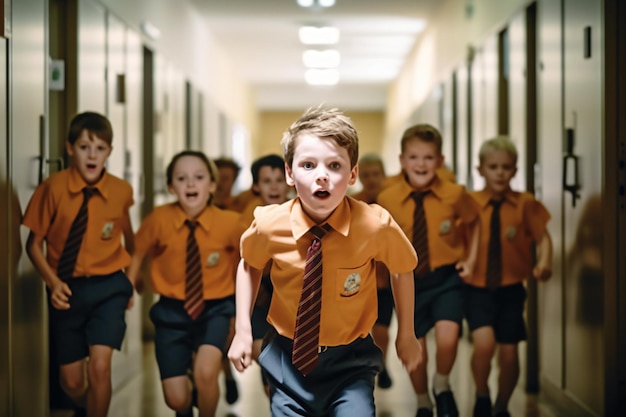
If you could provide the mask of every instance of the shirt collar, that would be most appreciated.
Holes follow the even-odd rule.
[[[109,175],[105,170],[101,178],[96,184],[92,185],[87,184],[82,177],[79,172],[74,166],[68,168],[69,171],[68,188],[71,194],[77,194],[82,193],[83,188],[88,187],[94,188],[98,190],[98,194],[100,194],[104,199],[108,199],[108,187],[106,186],[109,179]]]
[[[477,202],[482,209],[488,206],[493,198],[493,194],[486,190],[482,190],[475,193]],[[514,192],[509,189],[504,196],[504,201],[509,203],[513,205],[513,206],[517,206],[519,199],[519,193]]]
[[[430,186],[430,187],[421,191],[429,191],[435,196],[440,199],[442,199],[444,193],[443,186],[443,181],[437,176],[436,176]],[[405,178],[401,183],[400,190],[400,195],[403,196],[403,201],[411,198],[411,194],[416,191],[411,186]]]
[[[210,229],[211,221],[213,217],[212,211],[215,210],[213,206],[207,206],[195,220],[201,228],[207,231]],[[174,207],[174,215],[172,216],[172,220],[176,229],[181,229],[179,228],[185,227],[185,221],[188,220],[187,214],[184,211],[178,202],[174,202],[176,203],[172,203]]]
[[[293,232],[293,236],[297,241],[304,236],[313,226],[317,225],[304,211],[299,198],[295,198],[291,203],[290,218]],[[337,206],[333,212],[325,222],[331,226],[333,230],[345,236],[349,233],[351,213],[351,209],[348,197],[344,197],[341,203]]]

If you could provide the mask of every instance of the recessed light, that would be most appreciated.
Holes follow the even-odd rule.
[[[298,5],[299,5],[302,7],[312,7],[314,2],[314,0],[297,0]]]
[[[327,26],[325,27],[303,26],[299,30],[299,38],[302,43],[308,45],[328,45],[335,44],[339,42],[340,35],[339,28]]]
[[[340,62],[340,54],[336,49],[321,50],[323,51],[310,49],[303,52],[303,62],[306,67],[311,68],[334,68],[339,66]]]

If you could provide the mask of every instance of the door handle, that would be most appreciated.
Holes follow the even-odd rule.
[[[572,207],[576,207],[576,202],[580,197],[579,191],[581,188],[579,181],[579,157],[573,153],[574,143],[574,129],[568,128],[566,131],[566,151],[563,156],[563,190],[572,194]]]

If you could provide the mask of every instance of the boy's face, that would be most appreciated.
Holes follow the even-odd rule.
[[[218,170],[219,176],[219,180],[217,186],[217,191],[220,195],[225,196],[230,196],[236,179],[236,174],[235,170],[230,167],[219,167]]]
[[[503,150],[493,150],[484,155],[483,160],[478,168],[479,173],[485,179],[486,185],[486,190],[496,195],[501,195],[508,191],[510,181],[518,171],[513,157],[507,152]]]
[[[418,139],[415,139],[406,143],[404,151],[400,156],[400,162],[404,173],[405,173],[412,188],[419,190],[427,188],[436,179],[436,171],[443,165],[443,157],[439,152],[435,144],[423,141]]]
[[[358,166],[351,167],[350,159],[347,149],[340,147],[333,139],[324,139],[308,134],[302,134],[297,139],[292,166],[287,166],[287,183],[295,188],[304,209],[308,216],[316,222],[321,223],[328,218],[345,197],[348,186],[353,185],[357,178]]]
[[[216,184],[211,177],[207,166],[201,159],[195,156],[183,156],[178,159],[172,171],[172,183],[168,185],[169,191],[177,197],[179,203],[188,216],[194,218],[204,210],[208,203],[211,193],[215,192]]]
[[[98,182],[102,176],[106,161],[111,154],[112,148],[107,142],[92,134],[88,130],[83,130],[77,140],[72,144],[66,141],[66,149],[68,154],[73,160],[74,165],[86,183],[92,185]]]
[[[253,185],[253,190],[258,193],[264,204],[281,204],[287,200],[287,195],[288,187],[285,176],[284,169],[275,168],[270,166],[263,166],[259,169],[258,178],[258,183]]]
[[[363,187],[364,191],[370,194],[377,195],[382,189],[385,180],[385,176],[382,167],[377,163],[365,163],[359,165],[359,180]]]

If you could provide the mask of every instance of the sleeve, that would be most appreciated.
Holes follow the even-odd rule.
[[[417,256],[413,246],[399,226],[386,209],[382,209],[381,216],[381,228],[375,240],[379,250],[378,254],[377,261],[383,262],[391,274],[401,273],[413,271],[417,265]]]
[[[254,268],[262,270],[271,257],[268,248],[269,239],[266,233],[262,233],[262,216],[259,215],[259,208],[257,208],[254,213],[255,218],[252,223],[243,234],[240,241],[240,254],[242,259]]]
[[[158,246],[157,223],[154,211],[144,218],[138,230],[135,235],[135,246],[137,251],[141,253],[147,253],[151,251],[151,249]]]
[[[51,191],[49,183],[46,181],[38,186],[35,190],[28,204],[22,220],[23,224],[31,230],[35,234],[39,236],[47,236],[50,227],[54,219],[56,212],[53,193]]]
[[[532,238],[537,243],[541,238],[546,229],[547,224],[551,217],[551,216],[543,204],[537,200],[531,195],[524,205],[524,222]]]
[[[463,188],[458,198],[455,203],[455,211],[460,219],[461,219],[462,223],[467,224],[471,223],[476,220],[479,215],[480,210],[478,204],[474,198]]]

